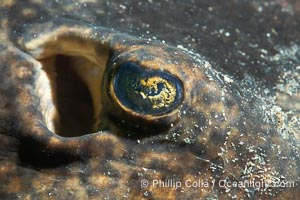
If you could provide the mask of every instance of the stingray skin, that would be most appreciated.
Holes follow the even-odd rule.
[[[299,177],[300,93],[300,2],[291,0],[253,1],[197,1],[193,0],[143,1],[62,0],[58,1],[30,0],[2,0],[0,6],[0,187],[0,199],[297,199],[300,195]],[[179,106],[164,115],[137,114],[132,110],[121,106],[111,87],[110,81],[114,76],[115,70],[121,62],[134,62],[148,69],[171,73],[181,81],[183,99]]]

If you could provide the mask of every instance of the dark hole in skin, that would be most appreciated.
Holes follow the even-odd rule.
[[[93,120],[93,105],[91,96],[87,87],[73,69],[73,62],[71,62],[72,57],[68,56],[58,55],[55,62],[55,66],[57,74],[56,79],[56,83],[57,107],[60,117],[59,124],[56,125],[56,134],[66,137],[74,137],[84,135],[92,132]]]

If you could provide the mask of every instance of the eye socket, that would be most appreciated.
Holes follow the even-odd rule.
[[[115,73],[113,81],[113,89],[116,96],[123,105],[128,108],[137,113],[144,115],[153,115],[155,116],[167,114],[179,106],[183,99],[183,86],[181,81],[176,77],[167,72],[162,71],[158,70],[151,70],[143,67],[135,63],[131,62],[127,62],[120,64],[118,68]]]

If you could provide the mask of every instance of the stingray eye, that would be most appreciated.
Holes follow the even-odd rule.
[[[103,114],[108,119],[104,125],[115,131],[114,133],[130,138],[144,138],[153,135],[159,134],[171,127],[179,121],[181,106],[184,100],[184,86],[182,81],[176,76],[165,70],[159,70],[153,69],[148,66],[144,66],[137,63],[128,61],[121,62],[117,60],[108,65],[104,74],[103,85],[102,83],[103,91],[102,95]]]
[[[126,62],[121,64],[120,64],[115,73],[112,84],[114,92],[120,103],[124,106],[137,113],[144,115],[153,115],[155,116],[167,114],[179,106],[182,101],[183,97],[183,87],[181,81],[176,77],[167,72],[162,71],[158,70],[151,70],[143,67],[135,63],[131,62]]]

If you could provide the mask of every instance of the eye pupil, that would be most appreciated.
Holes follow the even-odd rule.
[[[156,115],[160,115],[165,114],[170,112],[178,106],[181,102],[183,98],[183,87],[181,82],[179,79],[167,72],[156,70],[152,70],[142,67],[137,64],[131,62],[127,62],[120,65],[116,71],[113,83],[113,87],[116,95],[119,100],[123,105],[136,112],[141,114]]]

